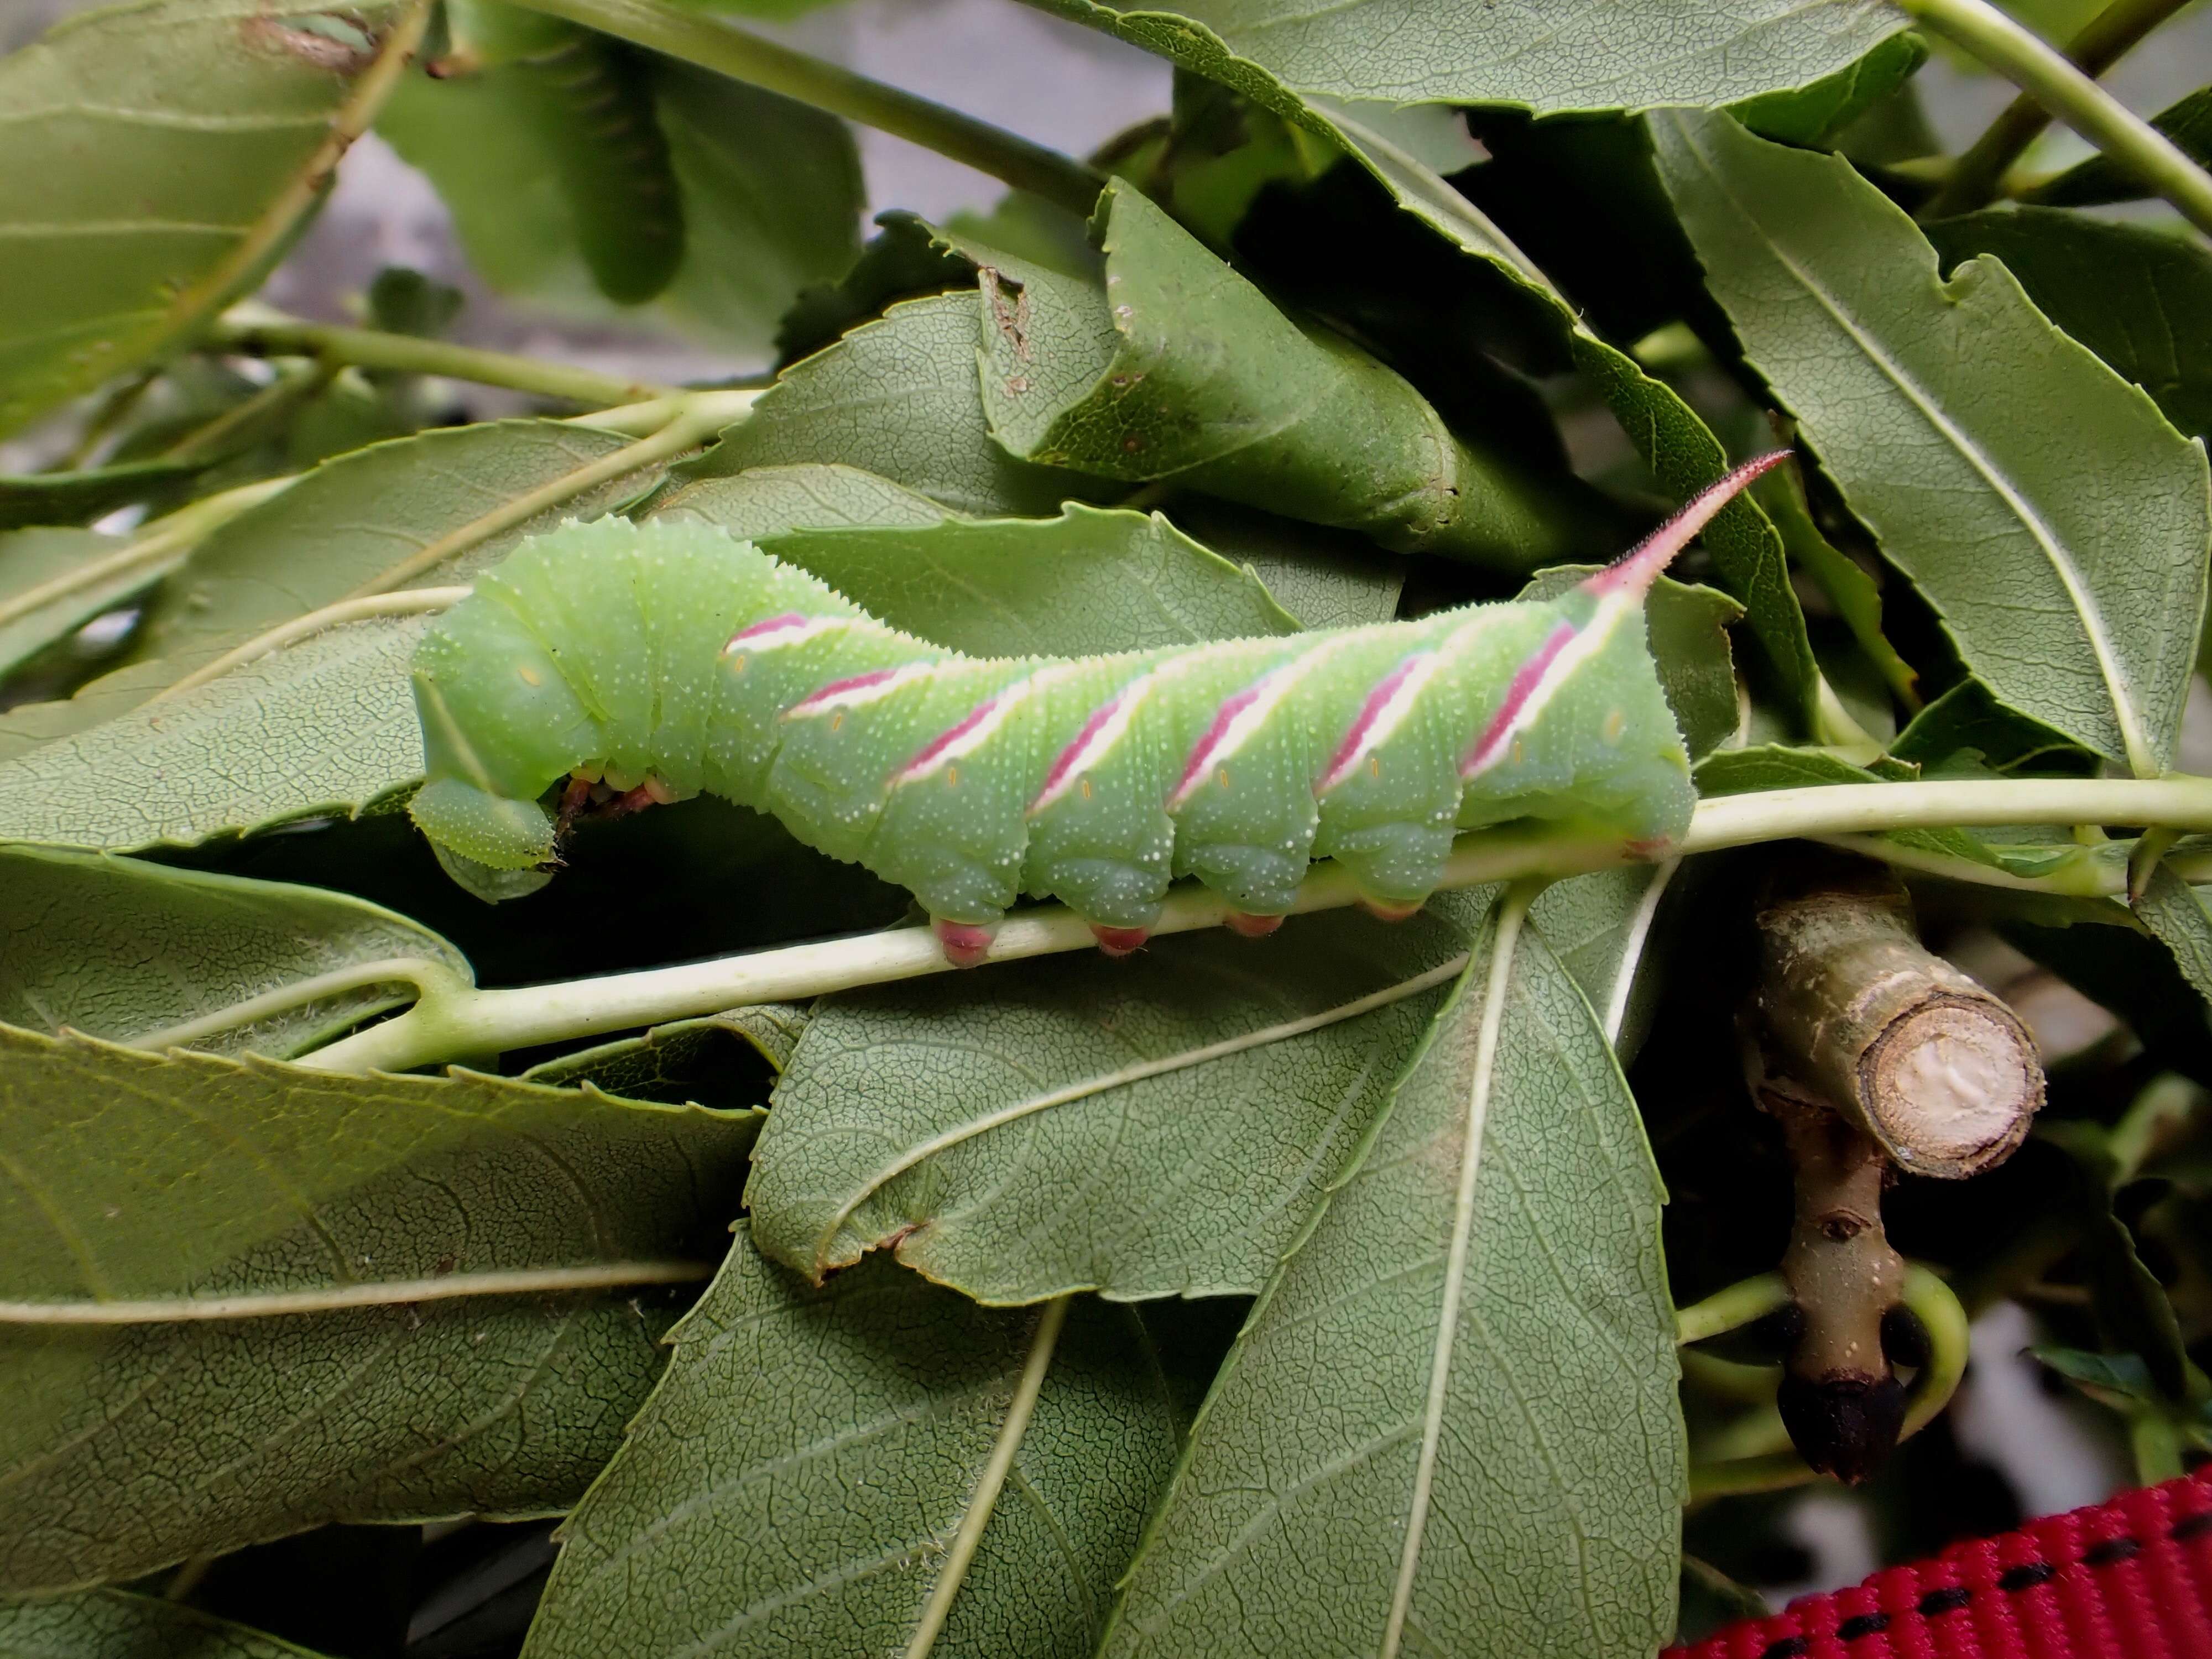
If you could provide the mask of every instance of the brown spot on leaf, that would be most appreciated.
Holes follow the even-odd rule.
[[[325,11],[251,17],[241,22],[240,34],[248,48],[264,55],[283,55],[345,77],[358,74],[374,60],[380,43],[380,33],[362,15],[350,9],[339,9]]]
[[[996,269],[987,264],[979,267],[979,279],[996,328],[1012,346],[1018,360],[1028,362],[1031,357],[1027,330],[1029,313],[1029,300],[1021,283],[1003,276]]]

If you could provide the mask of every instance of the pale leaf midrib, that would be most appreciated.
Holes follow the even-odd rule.
[[[1467,955],[1462,952],[1439,966],[1364,996],[1320,1012],[1091,1078],[1010,1103],[945,1130],[919,1143],[855,1188],[854,1195],[836,1207],[817,1234],[814,1249],[817,1260],[825,1259],[860,1206],[900,1176],[955,1146],[1029,1115],[1169,1073],[1291,1038],[1351,1019],[1447,982],[1465,968]]]
[[[1436,1342],[1399,1567],[1379,1650],[1379,1659],[1397,1659],[1410,1609],[1426,1522],[1432,1506],[1435,1467],[1442,1435],[1455,1342],[1464,1303],[1485,1132],[1495,1079],[1497,1057],[1518,935],[1535,892],[1525,888],[1501,902],[1496,922],[1462,1133],[1462,1150]]]

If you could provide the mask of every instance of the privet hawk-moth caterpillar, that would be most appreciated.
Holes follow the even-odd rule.
[[[981,960],[991,926],[1021,894],[1058,898],[1086,919],[1109,951],[1141,945],[1172,878],[1193,875],[1226,897],[1243,931],[1267,932],[1290,908],[1312,859],[1339,860],[1377,911],[1410,915],[1437,886],[1457,830],[1528,818],[1655,854],[1682,834],[1694,803],[1686,756],[1645,643],[1643,599],[1663,566],[1778,453],[1736,468],[1628,555],[1553,601],[1480,604],[1409,621],[1073,660],[968,658],[890,629],[813,578],[705,525],[574,524],[522,545],[428,630],[414,662],[428,778],[410,807],[416,823],[448,851],[504,871],[553,859],[557,819],[539,798],[562,779],[586,779],[661,801],[708,791],[775,815],[802,841],[912,890],[955,963]]]

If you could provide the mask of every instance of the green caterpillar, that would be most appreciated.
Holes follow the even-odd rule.
[[[891,629],[817,580],[709,526],[600,520],[527,542],[429,629],[416,653],[414,681],[428,778],[410,807],[416,824],[447,851],[500,870],[528,869],[554,858],[559,821],[539,798],[565,778],[572,805],[592,783],[658,802],[708,791],[774,814],[803,841],[912,890],[955,963],[981,961],[994,924],[1021,894],[1056,897],[1085,918],[1109,952],[1141,945],[1171,880],[1193,875],[1226,897],[1243,932],[1269,932],[1289,909],[1312,859],[1337,859],[1378,912],[1410,915],[1436,888],[1456,831],[1518,819],[1540,819],[1653,856],[1682,833],[1694,803],[1685,750],[1647,652],[1642,603],[1656,574],[1726,501],[1781,455],[1738,467],[1626,557],[1555,600],[1478,605],[1413,621],[1080,659],[968,658]]]

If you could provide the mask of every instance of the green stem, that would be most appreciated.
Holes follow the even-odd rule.
[[[1997,194],[2005,173],[2049,124],[2051,113],[2036,97],[2025,93],[2012,102],[1952,167],[1941,190],[1924,209],[1925,216],[1935,219],[1984,207]],[[2080,30],[2065,48],[2065,56],[2087,76],[2097,77],[2190,0],[2115,0]]]
[[[1743,1327],[1778,1310],[1790,1301],[1790,1292],[1780,1273],[1772,1272],[1741,1280],[1676,1313],[1677,1345],[1687,1346]]]
[[[407,1012],[314,1052],[301,1065],[337,1072],[402,1071],[466,1056],[559,1042],[768,1001],[789,1000],[947,971],[949,965],[932,930],[918,927],[666,968],[522,988],[432,990]],[[1683,842],[1666,853],[1685,855],[1778,839],[1962,825],[2106,823],[2212,830],[2212,779],[2003,780],[1824,786],[1703,801]],[[1632,861],[1619,842],[1525,830],[1475,831],[1460,838],[1440,886],[1449,888],[1531,878],[1559,878]],[[998,927],[990,950],[994,963],[1094,946],[1089,923],[1060,905],[1029,908]],[[1230,911],[1226,899],[1193,884],[1170,892],[1152,931],[1161,935],[1221,925]],[[1346,907],[1360,896],[1349,872],[1331,862],[1316,865],[1291,908],[1300,913]]]
[[[465,551],[599,486],[675,458],[748,415],[760,392],[696,392],[675,402],[678,412],[659,431],[510,501],[434,541],[343,597],[348,602],[399,588]]]
[[[324,364],[419,373],[523,392],[597,407],[627,404],[676,394],[674,389],[525,356],[371,329],[319,324],[251,304],[233,308],[212,324],[205,343],[215,349],[252,356],[295,356],[311,357]]]
[[[724,24],[687,15],[656,0],[516,0],[524,7],[588,27],[905,139],[1086,216],[1093,210],[1105,179],[1082,162],[956,111]]]
[[[213,460],[231,448],[240,448],[289,410],[325,390],[338,372],[338,366],[309,362],[281,370],[271,382],[237,404],[185,435],[161,453],[160,459],[181,462]]]
[[[2022,88],[2057,118],[2115,161],[2128,168],[2199,228],[2212,234],[2212,179],[2149,123],[2126,109],[2066,57],[1984,0],[1897,0],[1901,8],[1917,20],[1948,37]]]

